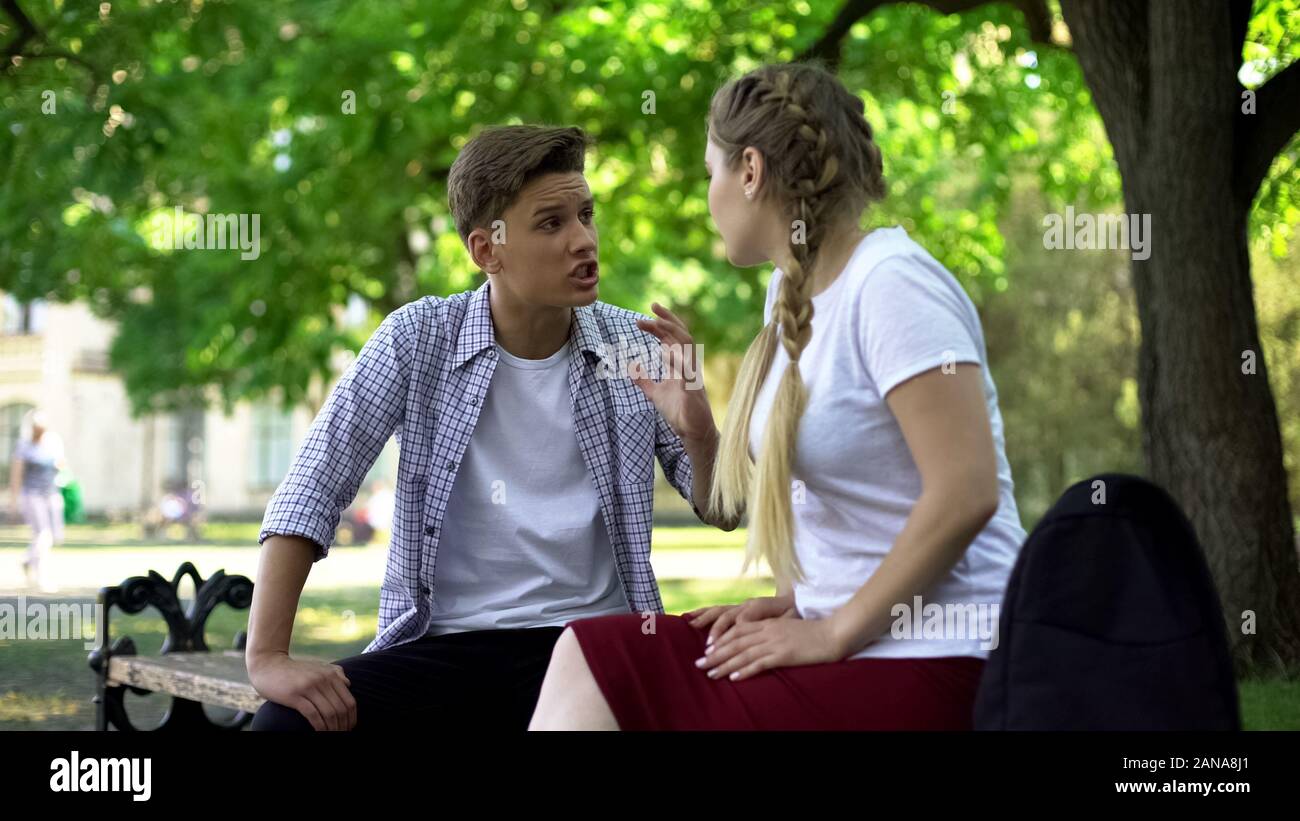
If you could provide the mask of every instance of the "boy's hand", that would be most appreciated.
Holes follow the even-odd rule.
[[[677,434],[686,442],[700,442],[716,435],[716,428],[702,379],[701,360],[694,342],[683,321],[661,304],[653,303],[652,308],[659,318],[637,319],[637,326],[661,340],[661,381],[651,380],[647,363],[634,363],[631,377]],[[689,384],[684,377],[689,377],[694,384]]]
[[[272,653],[248,659],[248,669],[250,682],[259,694],[270,701],[298,710],[312,725],[316,731],[354,729],[357,718],[357,705],[349,689],[350,683],[340,665],[312,660],[296,660],[283,653]]]

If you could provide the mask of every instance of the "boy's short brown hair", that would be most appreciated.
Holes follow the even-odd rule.
[[[581,128],[516,125],[488,128],[470,140],[459,153],[450,170],[448,180],[448,202],[458,232],[463,242],[475,228],[486,227],[512,204],[520,191],[531,179],[546,173],[583,172],[589,138]]]

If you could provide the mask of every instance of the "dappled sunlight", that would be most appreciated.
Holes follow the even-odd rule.
[[[295,643],[305,641],[326,642],[351,641],[376,635],[378,619],[376,612],[366,612],[358,613],[351,609],[335,609],[327,607],[305,607],[298,610],[295,620],[293,639]]]
[[[0,694],[0,726],[9,729],[48,729],[43,724],[53,719],[78,716],[85,706],[77,700],[58,695],[47,695],[10,691]]]

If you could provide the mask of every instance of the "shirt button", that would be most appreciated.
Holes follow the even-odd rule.
[[[425,528],[426,535],[431,536],[435,535],[436,531],[435,526],[430,525]]]
[[[426,586],[421,586],[421,595],[426,598],[429,596],[430,592],[429,588]]]
[[[471,395],[468,400],[471,405],[476,405],[479,401],[479,397],[476,395]]]
[[[448,460],[445,466],[448,471],[453,470],[456,464],[454,460]]]

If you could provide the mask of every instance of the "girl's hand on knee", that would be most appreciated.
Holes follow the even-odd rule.
[[[689,625],[697,629],[702,629],[714,623],[726,612],[736,609],[740,605],[721,605],[701,608],[683,614],[683,618],[687,619]]]
[[[728,678],[733,681],[743,680],[769,669],[834,662],[844,659],[848,652],[828,619],[809,620],[782,618],[770,618],[762,621],[742,623],[730,630],[697,661],[696,665],[712,679]]]
[[[772,618],[799,617],[792,596],[754,597],[738,605],[726,605],[703,608],[684,614],[691,626],[699,629],[711,627],[705,645],[711,645],[738,623],[752,622]]]

